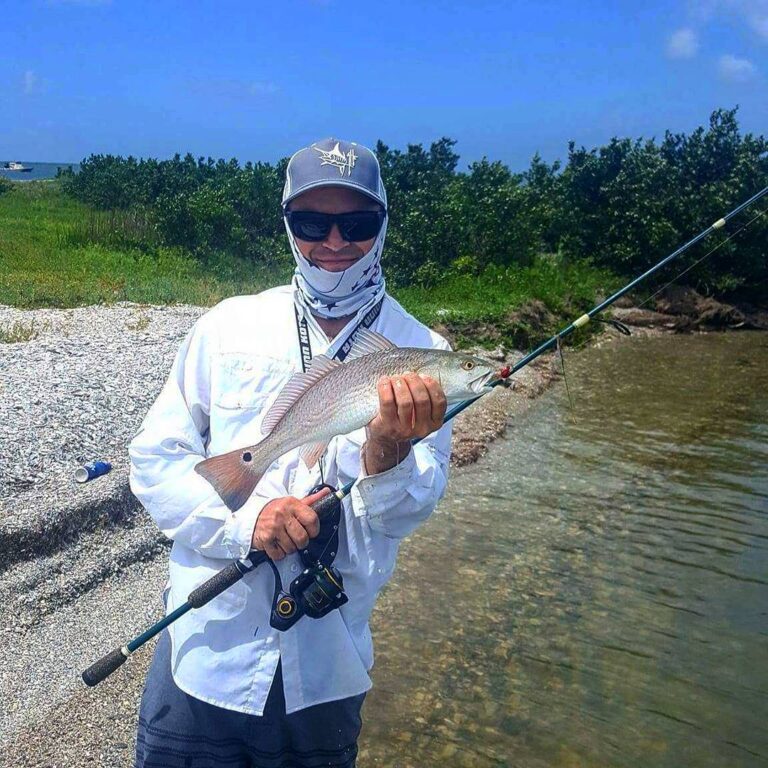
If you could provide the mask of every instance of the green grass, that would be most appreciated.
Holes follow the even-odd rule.
[[[63,195],[55,181],[15,183],[11,191],[0,196],[0,303],[20,307],[68,307],[124,301],[158,304],[185,303],[209,306],[228,296],[255,292],[288,279],[290,271],[287,265],[256,265],[222,253],[205,264],[180,250],[160,247],[148,250],[95,243],[80,242],[82,232],[87,231],[94,214],[88,207]]]
[[[144,304],[185,303],[210,306],[229,296],[256,292],[289,281],[293,262],[255,264],[223,253],[204,263],[181,250],[147,245],[130,245],[148,224],[114,214],[100,214],[63,194],[57,182],[13,183],[11,191],[0,195],[0,303],[20,307],[67,307],[128,301]],[[411,286],[393,289],[394,296],[413,314],[428,325],[442,327],[459,342],[504,343],[525,347],[549,335],[618,285],[616,277],[585,264],[567,264],[554,257],[542,257],[531,267],[493,268],[480,275],[447,274],[439,285],[429,288]]]
[[[442,326],[456,339],[463,342],[480,341],[486,344],[505,343],[520,347],[537,343],[559,330],[567,320],[571,320],[593,306],[598,297],[607,295],[621,285],[618,277],[583,263],[569,264],[554,256],[541,256],[534,265],[527,267],[492,268],[480,275],[449,275],[438,285],[428,290],[416,287],[406,287],[397,292],[397,298],[410,312],[432,327]]]

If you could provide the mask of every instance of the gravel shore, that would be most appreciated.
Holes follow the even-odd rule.
[[[20,310],[0,306],[0,328],[25,328],[34,337],[25,342],[0,344],[0,608],[0,766],[131,766],[138,699],[151,652],[143,651],[97,689],[85,689],[79,673],[98,656],[136,634],[161,616],[160,593],[165,580],[167,543],[129,491],[127,445],[164,382],[180,340],[205,309],[191,306],[155,307],[123,304],[63,310]],[[555,377],[549,360],[524,368],[511,388],[494,392],[460,416],[455,423],[453,463],[474,462],[506,427]],[[76,466],[96,458],[111,460],[114,471],[94,482],[79,486],[72,478]],[[500,366],[505,355],[496,353]]]

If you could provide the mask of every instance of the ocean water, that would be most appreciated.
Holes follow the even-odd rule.
[[[746,332],[619,340],[566,358],[573,409],[561,382],[512,423],[508,432],[478,464],[452,471],[449,493],[423,528],[404,542],[399,567],[377,606],[372,627],[376,648],[373,689],[366,700],[360,765],[377,768],[768,768],[768,333]]]
[[[71,167],[75,171],[79,170],[79,163],[72,163],[60,162],[56,163],[19,160],[25,167],[32,167],[33,171],[29,172],[8,171],[2,168],[5,163],[11,161],[11,159],[2,159],[0,162],[0,176],[15,181],[26,181],[51,179],[56,177],[58,169]]]

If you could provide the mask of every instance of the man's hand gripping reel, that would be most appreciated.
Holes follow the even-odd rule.
[[[315,559],[313,568],[306,569],[291,585],[289,597],[296,602],[296,609],[290,617],[277,614],[282,624],[278,629],[287,629],[304,614],[316,618],[322,616],[347,601],[342,589],[343,583],[339,574],[330,565],[330,561],[321,570],[321,560],[335,554],[343,493],[330,488],[331,492],[310,505],[317,514],[321,524],[321,532],[301,554],[311,557],[316,551],[312,545],[321,539],[330,545],[326,555]],[[126,644],[108,653],[83,672],[82,677],[87,686],[95,686],[115,671],[140,647],[190,610],[200,608],[240,580],[263,562],[271,562],[264,551],[254,551],[245,559],[235,561],[189,593],[187,601],[144,632]],[[276,594],[281,600],[283,596],[278,580]],[[336,536],[323,536],[328,529]]]
[[[326,483],[314,488],[310,495],[328,487],[330,493],[311,505],[320,520],[320,533],[300,552],[303,568],[302,573],[290,583],[287,593],[283,588],[279,572],[273,561],[269,560],[263,552],[255,552],[249,558],[254,566],[266,560],[272,569],[275,580],[275,587],[269,625],[280,631],[286,631],[305,615],[315,619],[321,618],[346,603],[348,599],[343,590],[343,580],[340,573],[331,565],[338,550],[338,534],[341,510],[341,502],[335,490]]]

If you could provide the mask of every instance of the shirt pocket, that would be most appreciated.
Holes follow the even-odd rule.
[[[287,361],[262,355],[241,353],[228,353],[220,357],[213,376],[214,383],[211,398],[212,404],[221,409],[227,410],[254,409],[259,410],[263,409],[265,401],[280,390],[294,373],[292,365]]]
[[[240,447],[257,443],[262,440],[261,425],[271,403],[294,372],[289,362],[261,355],[240,353],[228,353],[220,356],[212,372],[212,376],[209,453],[214,454],[221,453]]]

